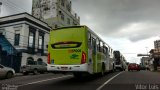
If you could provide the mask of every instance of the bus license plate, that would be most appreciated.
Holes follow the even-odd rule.
[[[67,67],[61,67],[61,70],[67,70],[69,68]]]

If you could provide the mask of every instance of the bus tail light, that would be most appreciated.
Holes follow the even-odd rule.
[[[84,52],[82,52],[81,64],[87,63],[86,62],[86,53]]]
[[[51,59],[50,58],[50,53],[48,53],[48,64],[51,64],[51,60],[50,62]]]

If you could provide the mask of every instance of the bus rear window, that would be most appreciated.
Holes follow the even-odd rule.
[[[57,49],[71,48],[75,48],[80,47],[82,43],[80,42],[66,41],[68,42],[59,42],[52,44],[51,45],[52,48]]]

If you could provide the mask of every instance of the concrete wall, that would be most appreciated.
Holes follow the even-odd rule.
[[[22,24],[18,25],[15,25],[2,28],[4,29],[4,32],[5,36],[10,43],[17,49],[23,49],[27,50],[28,45],[29,29],[29,25],[27,24]],[[26,61],[28,57],[30,57],[34,58],[35,62],[38,58],[40,58],[45,62],[47,63],[47,56],[42,56],[37,54],[33,55],[32,54],[22,53],[22,58],[21,65],[26,65]],[[15,31],[18,30],[20,31],[20,40],[19,44],[21,45],[18,46],[14,46],[14,43]],[[49,41],[49,32],[45,32],[44,37],[44,53],[48,53],[47,52],[46,44],[47,45]],[[38,47],[38,43],[39,31],[41,31],[41,30],[37,28],[36,31],[36,39],[35,43],[36,49],[35,49],[36,51]]]

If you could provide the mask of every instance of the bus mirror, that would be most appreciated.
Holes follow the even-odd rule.
[[[48,45],[46,45],[46,48],[48,48]]]

